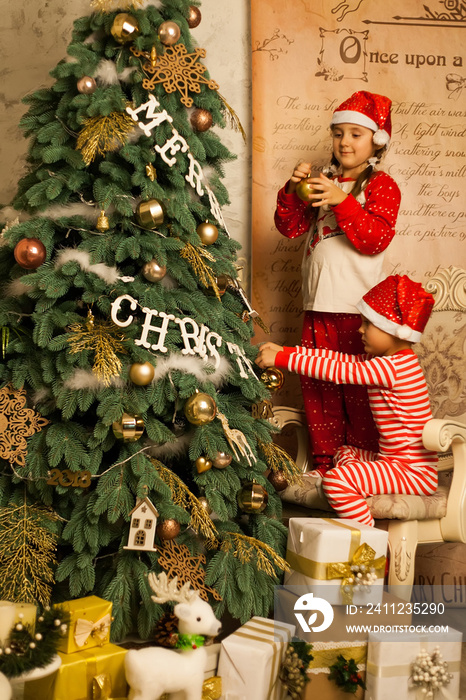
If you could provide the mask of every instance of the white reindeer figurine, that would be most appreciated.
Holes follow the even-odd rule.
[[[205,636],[215,636],[220,632],[221,624],[216,618],[210,605],[201,599],[197,591],[190,590],[190,583],[184,584],[181,589],[177,589],[177,577],[169,581],[164,572],[157,576],[151,572],[148,577],[150,586],[156,594],[151,597],[154,602],[161,603],[175,601],[174,613],[178,619],[179,645],[181,652],[160,647],[150,647],[137,650],[129,650],[125,657],[126,678],[130,687],[129,700],[158,700],[162,694],[183,691],[185,700],[201,700],[207,654],[203,645]]]

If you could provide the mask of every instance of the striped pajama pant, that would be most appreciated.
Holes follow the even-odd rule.
[[[437,469],[427,466],[415,468],[405,461],[392,458],[351,446],[343,446],[335,452],[334,462],[335,466],[324,474],[322,487],[329,503],[340,517],[354,519],[364,524],[374,526],[374,520],[364,498],[378,494],[395,494],[428,495],[435,493],[437,485]]]

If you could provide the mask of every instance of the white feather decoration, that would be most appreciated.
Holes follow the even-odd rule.
[[[50,207],[42,212],[38,213],[38,216],[54,219],[65,217],[79,216],[86,219],[90,222],[95,224],[96,223],[101,211],[101,207],[90,205],[83,203],[77,202],[69,205],[57,205]],[[105,211],[108,213],[112,210],[110,208]]]
[[[131,67],[125,68],[122,72],[118,73],[115,63],[109,59],[102,59],[93,75],[93,77],[101,84],[107,86],[117,84],[121,81],[126,82],[130,79],[131,75],[138,69],[135,67]]]
[[[159,381],[164,378],[172,371],[177,370],[194,375],[200,383],[210,381],[217,389],[221,386],[227,378],[231,371],[231,363],[225,358],[220,356],[219,367],[212,372],[207,371],[208,368],[212,369],[215,365],[196,356],[189,356],[178,353],[171,353],[168,357],[158,360],[152,382]]]
[[[43,387],[35,391],[32,397],[33,405],[39,404],[47,400],[51,397],[51,392],[49,388],[47,387]]]
[[[116,267],[111,267],[103,263],[92,264],[90,261],[90,257],[88,251],[82,251],[75,249],[70,248],[66,249],[62,249],[55,258],[55,267],[58,268],[62,266],[69,261],[73,261],[77,262],[83,271],[94,273],[110,285],[114,283],[121,278],[119,271]]]
[[[166,457],[180,457],[187,453],[190,445],[191,437],[190,433],[186,433],[169,442],[166,442],[160,445],[149,440],[144,443],[151,448],[147,450],[147,454],[154,457],[162,459]]]
[[[16,279],[7,284],[3,290],[4,297],[18,297],[28,293],[34,287],[31,285],[27,285],[23,283],[20,279]]]
[[[66,380],[63,384],[65,388],[72,390],[85,390],[99,391],[107,386],[97,376],[92,370],[76,369],[71,377]],[[111,385],[117,388],[121,388],[124,384],[123,380],[119,377],[113,377],[109,380]]]

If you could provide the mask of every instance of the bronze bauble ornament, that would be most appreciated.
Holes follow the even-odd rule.
[[[188,9],[188,15],[187,19],[188,25],[190,29],[196,28],[200,24],[202,17],[201,12],[199,8],[195,6],[190,6]]]
[[[310,181],[310,176],[302,179],[297,185],[295,192],[300,199],[306,202],[312,201],[310,195],[318,194],[318,191],[314,189]]]
[[[277,492],[280,492],[284,490],[288,487],[288,483],[285,476],[284,472],[280,470],[275,471],[271,471],[267,478]]]
[[[84,76],[78,80],[77,85],[77,89],[80,93],[89,95],[94,93],[97,87],[97,83],[96,83],[95,79],[89,76]]]
[[[204,245],[209,245],[213,244],[217,240],[219,233],[217,227],[207,221],[205,221],[197,226],[196,230],[201,240]]]
[[[224,295],[231,283],[231,279],[228,275],[222,274],[215,277],[215,282],[217,286],[218,293],[221,297]],[[210,284],[206,289],[206,294],[209,296],[217,296],[215,288]]]
[[[179,25],[172,21],[165,21],[159,26],[158,33],[159,38],[162,44],[166,46],[170,46],[176,43],[180,37],[181,31]]]
[[[212,114],[206,109],[197,108],[199,109],[194,110],[190,118],[190,122],[194,130],[201,132],[205,132],[212,126],[213,120]]]
[[[150,229],[154,229],[158,225],[163,223],[164,217],[164,210],[162,205],[157,199],[151,199],[139,203],[136,210],[136,217],[139,223],[143,228]]]
[[[201,506],[208,515],[212,514],[212,509],[205,495],[202,495],[198,497],[198,501]]]
[[[284,380],[284,376],[282,372],[278,368],[274,367],[270,367],[261,372],[260,379],[264,384],[270,391],[275,391],[279,389],[283,386]]]
[[[189,422],[195,425],[201,425],[212,422],[216,416],[217,408],[215,401],[208,394],[197,392],[187,399],[184,406],[184,412],[186,417]]]
[[[146,280],[151,282],[155,282],[159,281],[165,277],[167,270],[166,266],[159,264],[156,259],[153,259],[144,265],[142,269],[142,273]]]
[[[111,28],[111,34],[118,43],[123,44],[134,40],[139,34],[139,25],[137,19],[133,16],[127,13],[118,13],[115,18]]]
[[[212,462],[213,466],[218,469],[223,469],[230,465],[232,461],[232,455],[221,451],[218,451]]]
[[[153,365],[149,362],[143,363],[133,363],[130,368],[129,375],[130,380],[135,384],[139,386],[145,386],[149,384],[152,380],[155,373],[155,369]]]
[[[179,534],[181,527],[179,522],[174,519],[167,519],[158,523],[156,529],[156,533],[159,538],[163,540],[171,540],[175,538]]]
[[[203,456],[200,457],[195,460],[195,465],[198,473],[200,474],[211,469],[213,464],[211,460]]]
[[[14,256],[17,263],[23,268],[29,270],[36,269],[42,265],[46,258],[47,251],[43,243],[38,238],[26,238],[19,241],[14,248]]]
[[[238,493],[237,496],[237,502],[242,511],[249,513],[254,513],[261,512],[266,508],[268,501],[268,494],[264,487],[254,481],[252,482],[246,482]]]
[[[132,415],[124,412],[122,417],[119,421],[115,421],[112,426],[113,432],[116,438],[125,442],[135,442],[141,437],[144,431],[144,422],[142,417],[138,415]]]

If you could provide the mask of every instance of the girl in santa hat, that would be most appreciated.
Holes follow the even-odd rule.
[[[273,343],[264,343],[260,347],[256,363],[262,368],[277,366],[332,385],[345,386],[358,386],[367,388],[371,410],[380,436],[377,453],[351,445],[340,446],[333,457],[334,466],[323,475],[322,488],[330,504],[340,517],[352,518],[370,526],[374,522],[365,498],[377,494],[433,494],[437,487],[437,454],[423,447],[422,436],[424,425],[432,418],[426,381],[416,355],[410,346],[420,340],[435,300],[420,285],[406,276],[395,275],[386,278],[363,296],[356,307],[360,312],[359,329],[366,354],[350,355],[329,350],[310,349],[303,347],[283,348]]]
[[[381,280],[384,252],[395,234],[395,224],[400,203],[400,190],[392,178],[376,167],[389,143],[391,132],[391,102],[387,97],[364,91],[354,93],[335,110],[331,123],[333,154],[329,172],[310,179],[314,191],[305,202],[295,194],[298,183],[311,174],[311,163],[301,162],[295,169],[290,179],[278,194],[275,222],[278,231],[290,239],[308,233],[302,265],[302,292],[305,315],[301,343],[306,348],[321,348],[350,353],[363,351],[358,330],[360,322],[356,304],[363,294]],[[301,383],[313,457],[312,477],[318,481],[332,465],[332,458],[339,446],[347,443],[377,451],[378,436],[369,407],[366,388],[362,386],[337,386],[306,376],[301,378]]]

